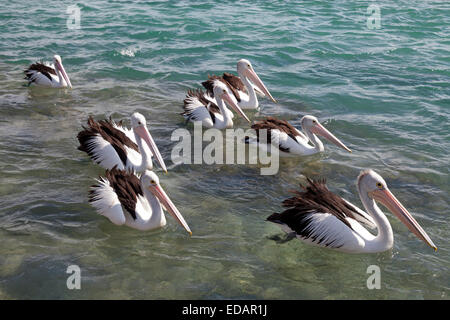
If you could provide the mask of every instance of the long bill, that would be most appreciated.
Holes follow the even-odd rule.
[[[312,127],[311,132],[318,134],[322,136],[339,147],[351,153],[352,151],[347,147],[337,138],[330,132],[324,127],[319,123],[318,122]]]
[[[232,110],[234,110],[248,122],[250,123],[250,121],[243,111],[234,101],[227,92],[222,95],[222,99],[234,109]]]
[[[247,75],[250,80],[268,97],[275,103],[277,103],[277,102],[272,96],[269,91],[261,80],[255,72],[251,69],[247,69]]]
[[[167,173],[167,169],[161,154],[147,128],[143,126],[142,126],[135,128],[136,131],[139,136],[146,142],[150,149],[150,150],[156,158],[162,169]]]
[[[438,249],[433,242],[427,234],[423,229],[411,215],[407,210],[389,190],[385,188],[386,189],[377,190],[372,192],[372,197],[381,203],[389,209],[392,213],[396,215],[399,220],[414,234],[420,239],[426,243],[436,251]]]
[[[56,67],[58,68],[66,82],[69,87],[72,88],[72,86],[69,78],[62,64],[58,61],[56,61]]]
[[[158,199],[164,207],[178,222],[191,236],[193,234],[192,233],[187,223],[181,214],[173,203],[162,188],[158,185],[150,185],[149,189]]]

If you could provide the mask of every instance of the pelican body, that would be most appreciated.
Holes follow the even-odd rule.
[[[72,88],[71,82],[62,64],[61,56],[57,55],[54,56],[53,64],[46,63],[42,62],[37,62],[29,66],[24,72],[26,76],[25,79],[28,80],[28,85],[34,84],[40,86],[50,87],[57,88],[64,88],[68,87]]]
[[[240,59],[237,64],[237,72],[239,77],[229,73],[225,73],[221,76],[209,76],[207,81],[202,82],[202,85],[206,88],[207,92],[206,99],[213,101],[217,103],[217,101],[214,101],[215,96],[214,91],[214,87],[217,83],[216,79],[225,85],[229,94],[242,109],[259,109],[259,103],[257,93],[261,95],[269,97],[272,101],[276,103],[276,101],[272,96],[269,91],[254,70],[250,62],[245,59]]]
[[[289,208],[281,213],[275,213],[268,217],[268,221],[279,224],[284,231],[295,236],[306,243],[349,253],[373,253],[386,251],[393,247],[393,232],[389,221],[377,205],[377,202],[381,203],[402,221],[409,230],[435,250],[437,249],[433,242],[419,224],[389,190],[386,183],[382,177],[372,170],[366,170],[361,172],[357,180],[357,188],[362,202],[367,213],[328,190],[324,180],[314,181],[308,179],[309,186],[303,188],[304,192],[296,192],[295,196],[284,201],[283,206]],[[378,228],[378,234],[374,235],[366,229],[363,225],[373,229]]]
[[[141,114],[136,112],[131,115],[131,121],[132,129],[130,130],[122,126],[122,122],[116,123],[111,120],[103,120],[96,122],[90,116],[88,120],[88,127],[83,127],[84,130],[78,133],[78,138],[80,145],[78,149],[87,153],[94,162],[106,169],[111,169],[117,166],[118,169],[132,170],[137,172],[141,172],[153,169],[152,157],[155,156],[162,169],[167,172],[166,166],[160,153],[146,125],[146,118]]]
[[[145,171],[139,179],[133,172],[113,168],[112,170],[107,170],[105,176],[97,178],[97,184],[92,186],[89,195],[89,203],[96,209],[98,213],[106,217],[113,223],[117,225],[125,225],[129,227],[143,231],[152,230],[166,226],[166,220],[163,209],[169,212],[182,227],[190,234],[192,233],[184,218],[170,199],[160,185],[158,176],[153,171]]]
[[[205,94],[200,90],[195,90],[197,91],[190,90],[185,98],[183,107],[184,111],[182,114],[187,121],[196,122],[201,122],[203,127],[222,129],[233,127],[232,113],[228,108],[225,102],[235,111],[248,122],[251,122],[242,110],[228,92],[226,85],[218,80],[215,80],[216,83],[213,90],[216,98],[217,104],[216,103],[205,98]]]
[[[286,121],[278,119],[274,117],[268,117],[261,121],[255,123],[251,126],[256,132],[257,138],[248,137],[244,138],[246,143],[253,144],[270,151],[272,147],[278,148],[280,156],[305,156],[314,154],[325,151],[323,144],[316,135],[321,135],[331,142],[349,152],[352,151],[330,132],[320,124],[317,118],[308,115],[301,118],[301,124],[304,134],[298,130]],[[266,139],[260,137],[265,134]]]

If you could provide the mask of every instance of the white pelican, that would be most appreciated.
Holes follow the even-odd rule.
[[[131,115],[132,131],[122,126],[122,121],[116,123],[111,120],[94,121],[90,116],[88,120],[88,128],[83,127],[83,131],[79,132],[77,137],[79,141],[80,145],[78,149],[87,153],[94,162],[107,169],[111,169],[116,166],[119,169],[128,169],[140,172],[153,169],[152,156],[154,155],[163,170],[167,172],[166,166],[160,153],[155,143],[146,126],[146,118],[141,114],[136,112]],[[146,142],[144,145],[143,140]]]
[[[262,121],[254,123],[252,127],[256,132],[257,138],[246,137],[244,142],[251,144],[255,144],[260,147],[270,151],[271,146],[278,147],[280,156],[302,156],[311,155],[319,152],[323,152],[324,148],[323,144],[316,135],[320,135],[347,151],[352,152],[344,144],[325,128],[324,128],[314,116],[306,115],[301,120],[301,124],[304,134],[288,123],[287,121],[278,119],[274,117],[268,117]],[[260,142],[262,130],[266,130],[267,134],[267,140]],[[308,143],[312,142],[312,146]]]
[[[381,203],[399,218],[409,229],[413,233],[436,251],[438,249],[426,233],[411,215],[389,190],[386,183],[382,177],[372,170],[366,170],[361,172],[357,180],[357,186],[361,201],[368,214],[342,198],[329,191],[324,181],[312,181],[308,179],[309,185],[301,192],[296,192],[295,196],[284,201],[283,206],[289,208],[281,213],[275,213],[268,217],[268,221],[280,224],[282,229],[286,232],[309,244],[338,250],[350,253],[368,253],[383,252],[393,247],[393,232],[389,221],[375,202]],[[378,229],[378,234],[375,236],[366,230],[360,223],[370,227]]]
[[[204,127],[221,129],[233,127],[232,112],[227,107],[224,101],[230,105],[237,113],[249,122],[251,122],[241,109],[231,97],[227,90],[227,86],[218,80],[214,80],[217,82],[214,86],[213,90],[217,101],[217,105],[214,103],[205,99],[202,91],[200,90],[195,91],[189,90],[183,104],[184,111],[182,114],[187,121],[196,122],[201,122]]]
[[[229,73],[225,73],[220,77],[215,75],[209,76],[207,81],[206,81],[201,84],[207,89],[208,96],[205,96],[206,99],[214,99],[214,87],[218,80],[225,84],[227,87],[228,92],[242,109],[259,109],[259,104],[256,92],[261,95],[269,97],[272,101],[276,103],[276,101],[272,96],[264,84],[254,70],[250,62],[245,59],[240,59],[237,64],[237,72],[239,77]]]
[[[92,186],[89,195],[89,201],[98,213],[106,217],[113,223],[117,225],[126,225],[132,228],[144,231],[160,228],[166,225],[166,219],[163,212],[163,208],[167,211],[191,234],[191,230],[181,214],[167,195],[160,185],[158,176],[153,171],[145,171],[139,179],[135,174],[127,171],[114,168],[111,170],[107,170],[105,176],[97,178],[97,184]]]
[[[62,64],[60,55],[54,55],[54,63],[52,64],[41,62],[37,62],[30,65],[28,69],[24,71],[26,77],[24,78],[28,80],[28,85],[35,84],[35,85],[58,88],[72,87],[70,80]]]

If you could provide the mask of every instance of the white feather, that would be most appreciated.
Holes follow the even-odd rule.
[[[187,103],[184,106],[185,113],[184,115],[185,119],[194,122],[201,122],[203,127],[211,128],[215,125],[208,110],[200,101],[197,97],[193,96],[188,96],[186,99]]]
[[[309,215],[310,222],[307,231],[311,232],[310,237],[307,238],[296,233],[297,238],[303,241],[316,246],[332,248],[346,252],[359,252],[360,248],[364,247],[365,241],[356,233],[345,224],[333,215],[328,213],[320,213],[316,212]],[[286,225],[283,225],[283,230],[290,233],[294,231]]]
[[[115,165],[119,169],[125,169],[125,168],[118,154],[114,148],[109,142],[102,138],[100,134],[96,133],[92,138],[87,141],[86,145],[89,150],[92,150],[93,156],[94,161],[98,163],[101,166],[106,169],[112,169]]]
[[[113,189],[110,185],[109,181],[103,178],[99,178],[101,179],[97,179],[99,185],[92,187],[93,193],[93,200],[89,202],[96,209],[98,213],[106,217],[113,223],[117,225],[122,225],[126,223],[126,218],[123,212],[122,206],[116,194]]]

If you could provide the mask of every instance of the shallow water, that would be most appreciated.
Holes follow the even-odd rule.
[[[448,222],[450,129],[449,124],[450,88],[450,4],[436,1],[376,1],[381,9],[381,29],[369,30],[366,25],[368,2],[328,1],[227,3],[179,1],[175,2],[77,1],[81,11],[81,30],[69,30],[66,26],[68,2],[43,1],[28,3],[13,1],[0,8],[0,105],[2,113],[0,124],[0,299],[34,298],[203,299],[449,299],[450,231]],[[174,165],[169,161],[172,148],[171,132],[186,125],[179,114],[186,89],[198,87],[209,73],[234,72],[237,59],[248,58],[279,104],[263,99],[260,113],[249,112],[251,120],[274,114],[299,126],[300,115],[312,114],[354,151],[351,155],[326,142],[324,154],[307,158],[284,160],[278,175],[261,177],[258,166],[232,165]],[[146,116],[151,131],[170,169],[167,175],[158,172],[163,186],[194,230],[191,238],[169,216],[167,228],[145,233],[112,225],[87,203],[88,188],[102,171],[77,149],[76,135],[88,117],[126,119],[135,109]],[[361,207],[354,183],[360,169],[373,168],[385,178],[391,189],[416,218],[439,248],[436,253],[415,237],[393,215],[387,213],[396,237],[393,250],[373,255],[350,255],[304,245],[296,240],[281,245],[268,238],[282,233],[277,226],[264,221],[272,213],[281,211],[281,202],[306,176],[327,177],[329,188]],[[32,61],[51,58],[54,53],[60,54],[74,90],[37,89],[24,87],[23,70]],[[74,263],[82,269],[81,291],[66,289],[66,268]],[[381,269],[381,290],[367,290],[367,266],[378,265]],[[235,126],[246,128],[243,120]]]

